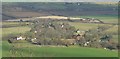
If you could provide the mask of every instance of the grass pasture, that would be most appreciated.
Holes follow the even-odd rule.
[[[8,28],[15,27],[24,26],[28,26],[29,22],[2,22],[2,28]]]
[[[2,35],[5,36],[9,34],[14,34],[25,33],[25,32],[30,30],[30,28],[25,26],[21,26],[23,27],[18,27],[6,28],[2,28]]]
[[[106,32],[111,33],[118,33],[118,25],[116,25],[111,28],[107,30],[106,31]]]
[[[118,23],[118,16],[116,15],[112,15],[114,16],[110,15],[106,16],[108,15],[90,15],[92,16],[88,15],[90,16],[76,16],[74,17],[86,18],[96,18],[101,20],[106,23]]]
[[[22,24],[30,24],[26,22],[23,23],[17,22],[2,22],[2,26],[9,26],[7,27],[3,28],[5,27],[1,28],[0,29],[2,30],[2,34],[1,32],[2,36],[5,36],[10,34],[14,34],[25,33],[25,32],[30,30],[30,27],[28,26],[22,26]],[[14,28],[14,26],[15,26],[15,27]]]
[[[13,45],[18,45],[23,47],[18,47],[18,46],[13,48],[12,45],[13,44],[9,44],[5,41],[2,43],[4,43],[3,46],[4,46],[3,49],[3,55],[4,57],[8,57],[12,56],[15,57],[13,56],[18,57],[117,57],[117,51],[113,51],[101,49],[93,48],[81,47],[75,46],[77,47],[49,47],[45,46],[43,47],[32,45],[28,43],[16,43]],[[10,50],[10,49],[12,49],[14,50]],[[11,53],[10,51],[11,51],[13,52]]]
[[[69,22],[70,25],[75,27],[76,29],[85,30],[97,28],[99,26],[105,26],[103,25],[107,26],[111,26],[108,24],[97,24],[89,23],[85,23],[73,22]]]

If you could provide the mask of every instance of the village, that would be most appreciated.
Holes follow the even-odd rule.
[[[102,48],[109,50],[114,50],[119,49],[119,45],[111,41],[112,37],[112,35],[106,34],[101,31],[103,31],[108,28],[104,26],[99,27],[96,29],[85,30],[75,29],[75,27],[70,25],[69,24],[68,22],[74,22],[79,20],[77,19],[76,21],[75,19],[73,20],[67,17],[67,21],[65,19],[61,20],[63,19],[58,20],[60,19],[55,20],[57,19],[45,18],[47,19],[41,18],[43,19],[39,18],[38,18],[33,21],[32,19],[30,26],[31,26],[31,30],[25,34],[22,34],[17,37],[12,38],[8,40],[9,43],[13,43],[21,40],[25,40],[30,42],[32,44],[39,45],[43,46],[42,45],[48,46],[47,45],[63,46],[70,47],[68,46],[74,45],[78,45],[84,47]],[[97,19],[91,18],[93,19],[89,18],[84,18],[86,19],[81,18],[80,17],[79,22],[88,23],[103,23],[103,22]],[[23,20],[19,20],[23,22],[25,21]]]

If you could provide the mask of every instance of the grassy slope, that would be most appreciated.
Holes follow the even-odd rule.
[[[31,57],[35,56],[33,57],[67,57],[65,56],[70,57],[117,57],[117,51],[112,51],[101,49],[92,48],[82,47],[40,47],[33,45],[32,45],[28,43],[16,43],[15,45],[23,46],[21,47],[16,46],[18,47],[17,48],[13,48],[11,47],[12,45],[7,43],[6,41],[2,42],[4,43],[3,46],[4,46],[3,49],[3,56],[6,57],[10,56],[23,57],[29,57],[27,56]],[[11,48],[15,50],[11,52],[14,52],[12,53],[11,54],[9,49],[11,49]],[[27,47],[24,47],[25,46]]]

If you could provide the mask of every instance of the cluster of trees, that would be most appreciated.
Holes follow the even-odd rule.
[[[112,34],[108,34],[104,32],[106,30],[110,28],[112,26],[98,26],[98,28],[97,29],[93,29],[86,31],[85,36],[83,40],[84,42],[88,42],[87,45],[89,47],[103,48],[114,49],[118,49],[119,47],[118,43],[114,42],[113,37],[112,39]],[[84,39],[85,39],[85,40],[84,41]]]
[[[37,20],[39,21],[35,21],[30,31],[30,32],[25,33],[27,34],[27,37],[29,37],[28,41],[31,41],[32,38],[35,42],[39,42],[40,44],[49,45],[56,44],[60,44],[60,41],[62,44],[61,39],[71,39],[74,32],[76,30],[75,27],[69,25],[68,23],[64,22],[54,22],[47,20]]]
[[[33,43],[36,43],[42,45],[64,45],[68,46],[72,44],[72,45],[76,44],[82,46],[92,47],[99,48],[104,48],[117,49],[118,47],[118,43],[116,43],[113,41],[112,40],[112,34],[107,34],[104,32],[102,32],[110,28],[110,26],[100,26],[96,29],[91,29],[87,31],[84,32],[86,33],[82,36],[78,35],[80,34],[75,35],[76,38],[73,38],[74,34],[75,32],[76,34],[76,30],[72,25],[71,27],[68,23],[64,22],[54,22],[46,20],[42,20],[38,21],[35,21],[29,33],[28,31],[27,34],[26,34],[28,38],[27,40]],[[31,40],[33,39],[34,41]]]

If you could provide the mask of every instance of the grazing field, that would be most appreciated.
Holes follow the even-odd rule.
[[[74,22],[70,22],[68,23],[76,28],[76,29],[85,30],[97,28],[99,26],[105,26],[103,25],[108,26],[110,25],[108,24],[98,24],[88,23],[84,23]]]
[[[101,20],[106,23],[118,23],[118,15],[107,15],[109,16],[103,15],[96,15],[90,16],[91,15],[87,16],[76,16],[74,17],[86,18],[96,18]]]
[[[118,25],[116,25],[111,28],[105,31],[108,33],[118,33]]]
[[[15,25],[19,24],[19,22],[2,22],[2,25]]]
[[[2,35],[5,36],[9,34],[14,34],[25,33],[25,32],[30,30],[30,28],[28,27],[23,26],[21,27],[16,27],[6,28],[2,28]]]
[[[101,49],[93,48],[81,47],[77,46],[65,47],[58,47],[52,46],[54,47],[50,46],[51,47],[45,46],[42,47],[34,45],[27,43],[20,43],[10,44],[5,41],[3,41],[3,47],[4,45],[3,50],[3,57],[11,57],[9,56],[18,57],[118,57],[117,53],[118,55],[117,51],[113,51]],[[14,45],[16,47],[11,47]]]

